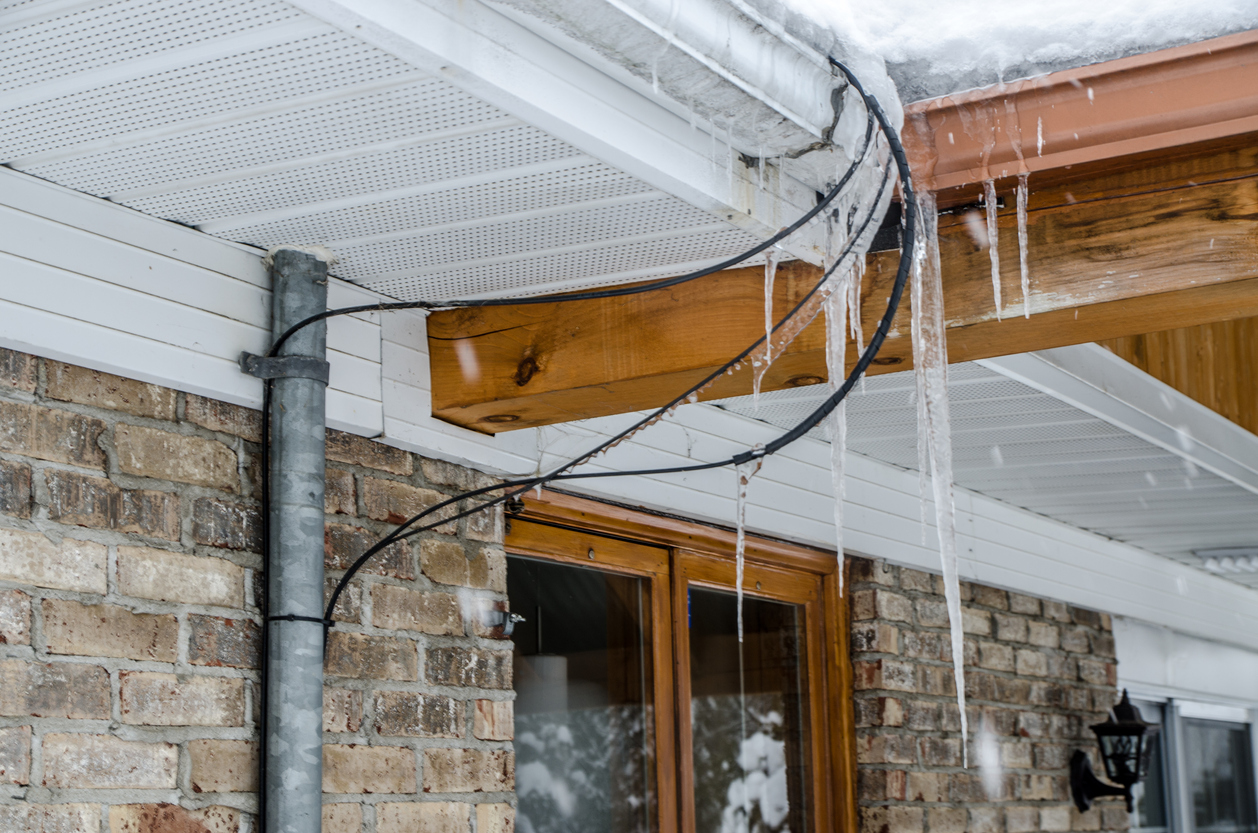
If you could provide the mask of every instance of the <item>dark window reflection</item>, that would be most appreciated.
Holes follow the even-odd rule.
[[[744,640],[740,661],[734,594],[694,588],[689,592],[689,625],[691,701],[696,833],[780,833],[807,830],[808,726],[802,607],[747,597],[744,603]]]
[[[654,828],[651,691],[649,649],[649,585],[641,579],[518,557],[508,557],[508,592],[512,611],[526,617],[514,632],[516,790],[518,798],[516,829],[519,833],[646,833]]]
[[[1160,732],[1154,743],[1147,779],[1133,787],[1135,802],[1131,820],[1131,827],[1145,833],[1167,833],[1167,823],[1165,758],[1164,754],[1165,732]],[[1163,724],[1163,707],[1160,703],[1133,701],[1146,721],[1150,723]]]
[[[1254,833],[1258,828],[1255,822],[1255,789],[1248,727],[1243,724],[1186,718],[1183,722],[1184,751],[1194,822],[1195,833]]]

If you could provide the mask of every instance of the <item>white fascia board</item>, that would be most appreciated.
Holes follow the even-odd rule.
[[[1217,475],[1252,492],[1258,493],[1258,437],[1096,344],[1084,344],[1031,353],[979,360],[978,364],[1044,392]]]
[[[1113,626],[1118,662],[1119,685],[1130,689],[1133,694],[1157,698],[1201,698],[1212,702],[1252,708],[1258,701],[1258,651],[1187,635],[1161,625],[1145,623],[1123,617],[1115,617]]]
[[[730,167],[713,157],[713,138],[693,128],[689,121],[477,0],[294,0],[294,4],[308,13],[478,97],[601,160],[763,239],[815,205],[816,190],[787,175],[761,189],[757,172],[735,159]],[[820,264],[824,251],[823,231],[817,223],[782,243],[793,256]]]

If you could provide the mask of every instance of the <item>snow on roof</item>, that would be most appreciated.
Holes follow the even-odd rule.
[[[997,0],[777,0],[795,20],[792,29],[810,28],[815,48],[843,50],[844,45],[881,56],[905,103],[992,84],[1100,62],[1258,28],[1258,0],[1212,0],[1206,4],[1177,0],[1038,0],[1032,3]]]

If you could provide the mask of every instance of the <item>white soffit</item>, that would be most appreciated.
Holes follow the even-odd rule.
[[[264,0],[122,0],[95,2],[10,0],[0,5],[0,161],[17,170],[236,242],[264,247],[280,243],[318,243],[331,247],[341,259],[336,275],[401,300],[527,294],[625,282],[708,266],[745,249],[810,207],[815,192],[785,175],[763,185],[738,162],[727,169],[728,150],[668,109],[600,73],[475,0],[347,3]],[[382,31],[392,14],[404,13],[404,35]],[[815,254],[804,239],[795,243],[795,255]],[[445,65],[464,54],[466,66]]]
[[[1258,472],[1246,460],[1258,450],[1258,439],[1234,426],[1235,433],[1216,423],[1224,418],[1203,414],[1179,393],[1153,390],[1157,381],[1145,376],[1145,386],[1164,407],[1178,410],[1179,419],[1168,428],[1160,415],[1143,412],[1149,424],[1139,425],[1134,406],[1115,398],[1116,382],[1109,393],[1093,388],[1090,396],[1064,385],[1062,366],[1109,364],[1100,353],[1121,362],[1102,348],[1090,345],[1051,352],[1059,360],[1053,364],[1035,354],[1012,357],[1025,375],[1020,379],[974,362],[949,367],[955,483],[969,490],[1200,568],[1195,550],[1252,545],[1258,536]],[[917,424],[911,372],[871,377],[848,398],[849,451],[911,470],[917,470]],[[830,394],[825,385],[762,394],[758,411],[748,396],[721,401],[719,407],[782,427],[794,426]],[[1258,573],[1224,576],[1258,588]],[[1106,367],[1111,382],[1119,379],[1120,367]],[[1153,423],[1167,427],[1167,437],[1159,439]],[[813,429],[814,438],[827,439],[822,429]],[[1143,374],[1129,365],[1125,375]]]

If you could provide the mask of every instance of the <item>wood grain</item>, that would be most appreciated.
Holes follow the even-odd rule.
[[[1255,383],[1255,373],[1258,368],[1258,318],[1246,318],[1105,340],[1102,344],[1130,363],[1251,432],[1258,435],[1258,387]]]
[[[999,214],[999,250],[1005,307],[1000,321],[994,308],[988,252],[973,239],[963,211],[939,217],[950,361],[964,361],[1154,331],[1258,315],[1258,148],[1224,149],[1095,177],[1082,184],[1055,185],[1032,193],[1028,221],[1030,298],[1022,298],[1013,196]],[[669,289],[621,298],[437,312],[429,320],[435,416],[487,433],[658,407],[703,378],[763,334],[763,271],[756,268],[730,270]],[[826,379],[822,324],[815,320],[765,374],[765,391]],[[898,262],[897,252],[870,256],[860,302],[866,334],[884,313]],[[786,312],[819,280],[818,268],[799,262],[780,267],[774,309]],[[911,367],[906,297],[872,374]],[[751,392],[750,368],[746,367],[706,389],[702,399],[722,398]],[[480,378],[465,376],[454,346],[458,340],[473,348]]]

